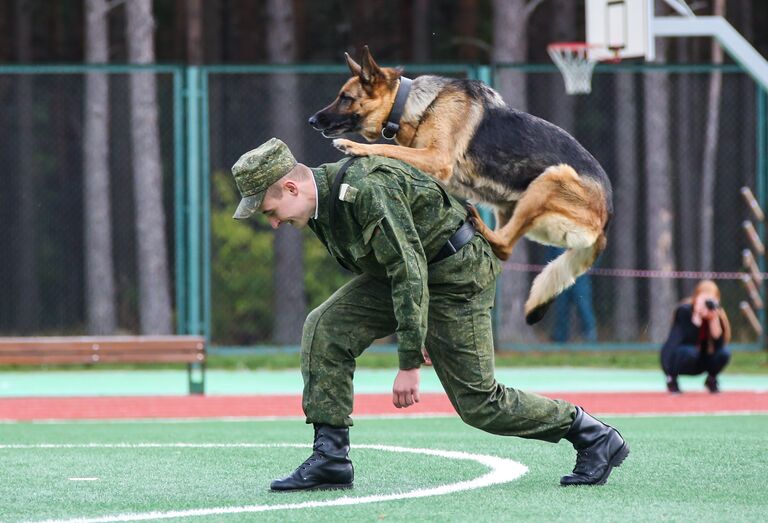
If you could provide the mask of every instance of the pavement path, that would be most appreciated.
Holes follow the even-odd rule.
[[[78,371],[52,370],[50,371],[8,372],[0,373],[0,398],[40,396],[50,397],[73,396],[139,396],[184,395],[188,392],[186,370],[92,370]],[[536,392],[664,392],[663,377],[659,371],[588,368],[543,367],[539,368],[500,368],[495,372],[499,382],[519,389]],[[282,395],[301,394],[302,386],[300,370],[294,369],[276,371],[218,370],[206,371],[206,395]],[[396,370],[392,369],[358,369],[355,378],[355,393],[360,394],[390,393]],[[720,379],[722,391],[768,391],[768,376],[729,374],[725,372]],[[421,391],[425,393],[442,393],[442,388],[433,370],[425,366],[421,374]],[[698,392],[704,391],[703,376],[682,376],[679,383],[683,391]]]

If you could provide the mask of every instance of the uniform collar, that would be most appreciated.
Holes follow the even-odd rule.
[[[314,220],[320,223],[327,225],[329,224],[329,217],[328,200],[330,192],[330,186],[326,169],[322,167],[318,167],[316,168],[311,168],[314,178],[317,198],[315,215]]]

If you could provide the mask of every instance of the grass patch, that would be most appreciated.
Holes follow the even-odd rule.
[[[356,444],[379,444],[458,451],[492,455],[519,461],[530,471],[515,482],[438,497],[381,502],[344,507],[325,507],[257,513],[223,514],[199,518],[199,522],[292,521],[474,521],[761,521],[768,510],[768,499],[764,494],[764,472],[768,467],[768,456],[763,449],[768,416],[717,416],[605,419],[620,429],[633,451],[605,486],[592,488],[561,488],[557,481],[573,467],[575,452],[566,441],[556,444],[490,435],[468,427],[456,418],[359,420],[351,430],[352,455],[356,468],[356,486],[352,491],[275,494],[268,491],[269,480],[288,473],[308,456],[312,428],[298,421],[251,422],[10,424],[3,427],[3,444],[66,443],[303,443],[307,449],[205,448],[70,448],[0,449],[4,475],[0,490],[2,520],[11,522],[117,514],[250,505],[283,504],[408,491],[475,478],[488,470],[476,463],[409,454],[398,454],[355,448]],[[98,481],[70,481],[70,477],[96,477]]]

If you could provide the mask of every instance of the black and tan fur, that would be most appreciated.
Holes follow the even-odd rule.
[[[509,108],[496,91],[479,81],[428,76],[414,78],[395,139],[399,145],[363,144],[344,139],[334,139],[334,146],[347,154],[360,156],[380,155],[405,161],[436,178],[456,195],[490,205],[495,210],[496,230],[490,230],[473,210],[475,223],[501,260],[508,259],[516,242],[523,236],[544,244],[567,249],[535,278],[525,309],[527,323],[535,323],[542,317],[552,300],[589,268],[606,245],[605,229],[612,213],[612,193],[609,180],[597,160],[566,132],[553,124],[529,114]],[[400,69],[378,67],[365,46],[360,65],[345,54],[347,63],[353,75],[344,85],[333,102],[310,118],[310,123],[327,138],[356,131],[369,141],[377,140],[393,105],[401,77]]]

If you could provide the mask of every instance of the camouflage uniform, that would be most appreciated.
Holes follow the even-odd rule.
[[[458,252],[435,263],[428,263],[467,217],[465,209],[434,180],[406,163],[381,157],[357,158],[346,172],[337,207],[336,231],[332,237],[329,227],[329,191],[335,175],[345,160],[313,169],[318,191],[318,218],[308,224],[332,255],[359,275],[335,292],[327,301],[309,314],[304,326],[301,357],[304,386],[303,405],[308,423],[324,423],[337,426],[352,425],[354,360],[376,339],[397,332],[400,369],[412,369],[422,364],[421,347],[426,346],[438,376],[452,404],[466,423],[491,433],[557,441],[565,435],[574,420],[575,408],[571,404],[504,387],[494,379],[494,360],[491,315],[495,294],[495,281],[501,267],[486,241],[478,234]]]
[[[346,160],[312,169],[318,193],[318,217],[309,221],[309,226],[334,257],[358,275],[307,316],[303,331],[301,361],[304,384],[303,407],[308,423],[352,426],[354,360],[375,340],[397,332],[400,369],[412,369],[422,364],[421,347],[427,348],[435,370],[453,406],[465,422],[488,432],[556,442],[566,435],[577,413],[572,404],[505,387],[495,380],[491,315],[495,294],[495,281],[501,267],[486,241],[478,234],[456,253],[437,262],[428,263],[466,219],[466,211],[459,202],[447,194],[436,181],[406,163],[381,157],[359,157],[347,170],[338,199],[334,235],[329,226],[329,195],[335,175]],[[244,156],[232,169],[244,199],[235,217],[247,217],[260,207],[264,189],[279,179],[295,161],[284,144],[271,141]],[[248,183],[248,178],[259,178],[258,183]]]

